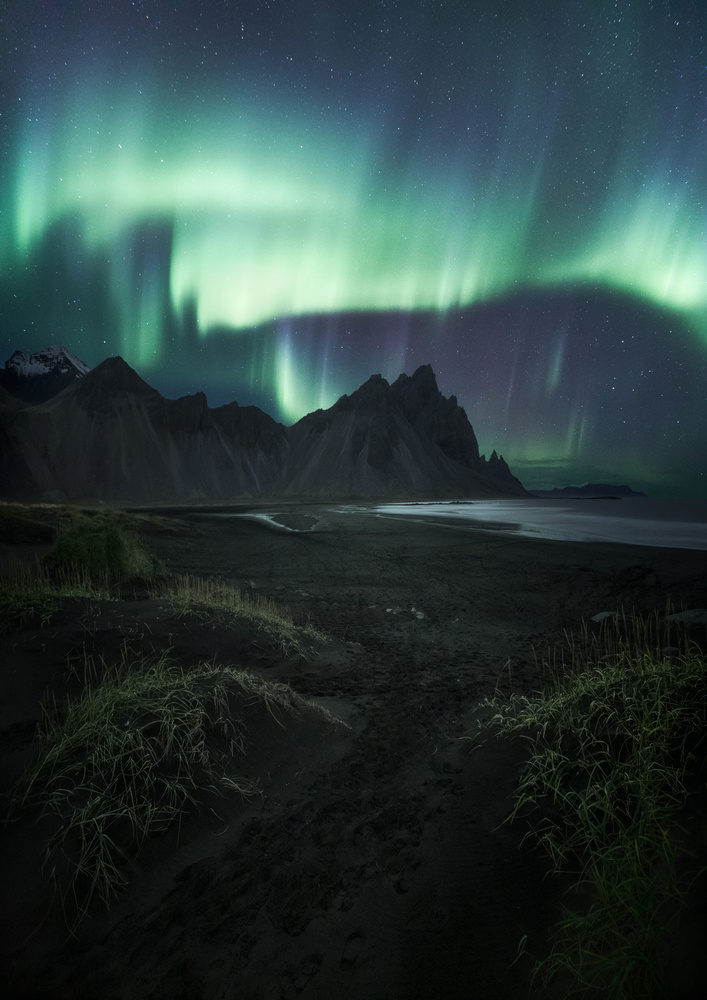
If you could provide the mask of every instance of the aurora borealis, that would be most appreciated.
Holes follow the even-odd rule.
[[[165,396],[205,390],[210,403],[255,403],[286,424],[352,390],[375,371],[390,379],[430,362],[441,389],[464,405],[484,451],[500,450],[527,487],[590,481],[627,482],[654,495],[707,496],[707,8],[697,2],[554,0],[538,5],[515,2],[271,2],[30,4],[11,1],[1,17],[0,335],[6,354],[60,342],[91,365],[118,352]]]

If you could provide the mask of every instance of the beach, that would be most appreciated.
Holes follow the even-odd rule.
[[[601,613],[657,613],[707,607],[705,553],[697,550],[541,539],[389,516],[334,504],[283,505],[233,510],[161,509],[142,533],[169,572],[226,580],[254,597],[266,598],[326,636],[306,651],[283,651],[247,623],[176,614],[165,602],[138,589],[121,600],[67,604],[46,627],[34,622],[0,636],[3,785],[10,785],[30,758],[42,694],[75,689],[66,665],[82,651],[109,659],[128,643],[146,654],[167,650],[185,668],[201,662],[235,665],[291,687],[315,708],[277,718],[257,705],[245,708],[246,748],[237,763],[263,793],[248,800],[220,794],[150,841],[129,861],[127,886],[108,910],[98,900],[68,942],[61,908],[40,875],[44,827],[34,818],[21,817],[2,830],[3,884],[2,941],[5,996],[32,998],[169,998],[175,1000],[383,1000],[417,998],[519,1000],[532,994],[532,957],[545,955],[566,884],[547,875],[549,862],[527,839],[524,822],[506,823],[524,756],[523,741],[497,738],[478,724],[489,716],[481,704],[486,697],[530,694],[539,687],[538,661],[561,652]],[[702,916],[687,924],[684,949],[674,960],[672,999],[687,1000],[706,964],[688,935],[702,930]]]

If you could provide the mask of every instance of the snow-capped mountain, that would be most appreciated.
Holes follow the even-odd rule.
[[[32,404],[38,404],[51,398],[91,370],[84,362],[60,345],[55,345],[32,354],[17,350],[5,364],[5,368],[0,370],[0,386],[17,398]]]

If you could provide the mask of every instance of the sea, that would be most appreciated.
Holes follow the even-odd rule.
[[[634,498],[570,499],[543,499],[537,498],[438,502],[390,503],[373,507],[372,511],[380,516],[408,517],[458,528],[471,528],[501,534],[591,543],[604,542],[646,546],[707,550],[707,500]]]

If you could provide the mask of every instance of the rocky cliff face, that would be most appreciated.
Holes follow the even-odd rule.
[[[374,375],[352,395],[342,397],[330,409],[307,415],[290,429],[290,451],[282,490],[289,495],[306,495],[381,497],[420,497],[524,495],[523,487],[512,475],[490,474],[484,459],[480,458],[476,438],[464,411],[453,397],[445,398],[439,391],[431,367],[423,366],[412,376],[401,375],[392,386],[379,375]]]
[[[394,498],[526,495],[524,489],[495,451],[488,462],[480,455],[473,429],[455,398],[442,397],[430,366],[418,369],[413,376],[401,375],[392,386],[378,374],[327,410],[318,410],[287,429],[255,407],[241,407],[236,403],[210,410],[203,393],[168,401],[136,374],[121,358],[112,358],[77,378],[51,399],[31,407],[0,391],[0,494],[9,499],[103,499],[124,502],[219,500],[262,497]]]
[[[455,396],[445,397],[439,392],[431,365],[419,367],[412,377],[401,374],[392,387],[392,393],[406,420],[422,434],[430,439],[447,457],[469,468],[479,468],[479,452],[477,440],[463,408],[458,405]]]

